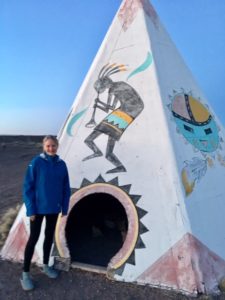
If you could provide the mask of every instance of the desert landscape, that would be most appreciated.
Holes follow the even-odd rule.
[[[105,275],[76,269],[71,269],[67,272],[61,272],[59,278],[55,280],[50,279],[45,276],[37,266],[32,266],[32,274],[36,287],[34,291],[30,292],[24,292],[20,285],[19,279],[21,272],[22,264],[0,259],[0,300],[12,299],[16,300],[31,299],[48,299],[87,300],[91,299],[102,300],[166,300],[174,299],[179,300],[191,299],[190,297],[165,290],[121,282],[117,282],[107,279]],[[25,171],[28,164],[32,157],[36,155],[42,151],[41,141],[43,136],[1,136],[0,139],[0,250],[4,241],[22,203],[22,184]],[[199,295],[197,299],[225,299],[225,293],[218,296],[211,296]]]

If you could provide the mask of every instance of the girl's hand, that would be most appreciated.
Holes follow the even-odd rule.
[[[33,216],[30,216],[30,221],[34,221],[36,216],[35,215],[31,215]]]

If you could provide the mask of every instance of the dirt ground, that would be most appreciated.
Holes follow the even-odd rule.
[[[15,299],[13,300],[34,299],[41,299],[90,300],[146,300],[183,300],[192,298],[169,291],[152,288],[148,286],[138,286],[138,285],[112,281],[107,279],[105,275],[93,273],[76,269],[72,269],[68,272],[61,272],[59,278],[54,280],[47,278],[36,265],[32,267],[32,273],[36,288],[31,292],[24,292],[21,288],[19,280],[22,268],[21,264],[0,260],[0,300]],[[22,205],[22,193],[21,189],[25,170],[29,162],[33,156],[41,152],[41,137],[6,137],[0,136],[0,224],[3,217],[9,208],[15,208],[18,204]],[[197,299],[204,299],[225,300],[225,295],[215,296],[210,298],[206,298],[202,295]]]

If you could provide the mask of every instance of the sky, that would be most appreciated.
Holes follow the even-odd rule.
[[[111,23],[121,3],[120,0],[20,0],[0,0],[0,134],[17,134],[28,135],[57,134],[66,119],[76,95]],[[151,2],[175,44],[221,122],[225,127],[225,0],[152,0]]]

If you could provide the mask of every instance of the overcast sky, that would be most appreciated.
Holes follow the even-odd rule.
[[[0,134],[56,134],[64,122],[80,86],[121,3],[120,0],[31,0],[0,0]],[[151,0],[160,18],[214,110],[223,124],[225,124],[225,0]]]

